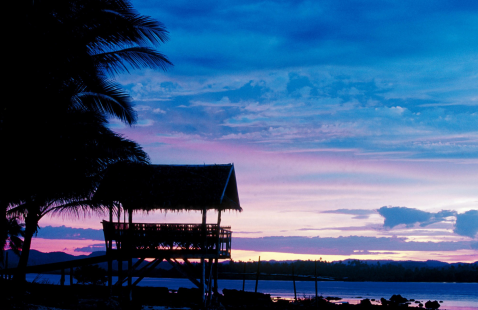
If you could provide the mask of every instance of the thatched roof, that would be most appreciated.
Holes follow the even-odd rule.
[[[123,208],[137,210],[178,210],[227,209],[241,211],[234,168],[234,164],[216,165],[149,165],[125,163],[120,163],[110,168],[93,198],[108,205],[114,201],[122,202]]]

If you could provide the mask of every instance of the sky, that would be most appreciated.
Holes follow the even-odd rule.
[[[223,214],[223,224],[233,226],[233,260],[281,259],[349,259],[438,260],[450,262],[478,262],[478,53],[478,1],[365,1],[169,1],[133,0],[132,4],[141,13],[161,21],[168,28],[170,40],[158,48],[175,64],[165,72],[149,70],[133,71],[115,78],[132,95],[139,122],[131,128],[116,120],[110,120],[110,128],[142,145],[154,164],[217,164],[234,163],[242,212]],[[41,229],[32,244],[33,248],[45,251],[60,250],[77,255],[105,249],[100,222],[105,216],[94,215],[84,218],[46,217],[40,223]],[[135,221],[199,223],[202,215],[193,212],[135,215]],[[210,212],[208,219],[214,224],[215,214]]]

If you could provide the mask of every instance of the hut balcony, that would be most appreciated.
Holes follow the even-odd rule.
[[[125,223],[102,221],[107,251],[107,254],[124,257],[129,256],[152,258],[168,257],[171,258],[212,258],[227,259],[231,258],[231,227],[219,227],[215,224],[193,224]]]

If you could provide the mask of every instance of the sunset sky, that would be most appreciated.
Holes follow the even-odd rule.
[[[115,78],[133,96],[139,122],[131,128],[112,119],[110,128],[141,144],[154,164],[216,164],[234,163],[243,213],[225,213],[223,223],[233,228],[233,258],[237,260],[260,259],[357,259],[432,260],[474,262],[478,258],[478,1],[395,1],[387,0],[365,1],[156,1],[136,0],[131,2],[141,14],[148,15],[164,23],[170,33],[170,41],[158,48],[175,64],[167,72],[144,70]],[[99,216],[77,219],[53,217],[42,218],[38,235],[33,241],[33,248],[44,251],[60,250],[77,255],[105,249]],[[135,215],[135,222],[201,222],[200,212]],[[209,220],[215,222],[215,213],[210,211]]]

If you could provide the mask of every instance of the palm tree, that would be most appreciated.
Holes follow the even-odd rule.
[[[2,100],[0,104],[0,132],[2,147],[1,158],[3,179],[8,181],[2,189],[0,196],[0,218],[6,218],[7,209],[16,210],[36,224],[50,207],[79,198],[84,199],[85,195],[72,196],[72,187],[62,180],[83,180],[86,189],[93,176],[98,175],[99,159],[86,152],[85,145],[90,146],[95,143],[112,143],[119,148],[103,145],[103,150],[121,152],[134,149],[132,145],[123,149],[119,146],[128,142],[120,137],[88,141],[77,139],[84,127],[73,130],[63,120],[71,121],[72,114],[90,111],[101,117],[110,116],[118,118],[131,125],[137,120],[130,98],[112,78],[117,74],[140,68],[164,69],[172,63],[154,48],[167,40],[167,31],[161,23],[138,14],[127,0],[39,0],[31,1],[21,0],[15,3],[18,16],[15,27],[8,31],[8,40],[13,48],[8,49],[9,55],[6,59],[15,66],[7,66],[6,76],[10,77],[6,89],[17,96],[16,100]],[[28,219],[26,230],[27,236],[33,233]],[[64,149],[61,144],[69,139],[69,145]],[[98,133],[105,132],[106,128],[97,127]],[[75,147],[84,151],[76,154]],[[76,184],[77,188],[83,188],[82,184]],[[5,226],[1,230],[5,236]],[[94,152],[101,152],[99,147]]]
[[[29,109],[37,107],[40,112],[47,108],[52,112],[64,108],[86,109],[102,113],[106,113],[119,118],[129,124],[134,123],[136,116],[131,106],[130,98],[110,77],[130,70],[143,68],[164,69],[172,63],[154,48],[168,39],[166,28],[159,22],[137,13],[128,1],[122,0],[40,0],[32,1],[20,0],[18,24],[24,27],[13,28],[17,31],[9,60],[16,64],[11,73],[11,87],[18,89],[18,94],[22,94],[21,105],[16,102],[1,102],[8,108],[5,117],[19,108],[24,111],[27,104]],[[61,93],[65,100],[50,102],[52,94],[56,96]],[[29,79],[28,88],[29,92],[25,92],[25,85],[21,81]],[[39,97],[45,100],[42,104],[36,104]]]
[[[24,242],[18,267],[17,279],[24,279],[24,269],[27,265],[32,238],[38,228],[39,221],[46,215],[60,210],[64,211],[77,212],[90,210],[95,211],[101,211],[103,206],[92,203],[90,199],[102,178],[104,172],[109,165],[122,161],[148,163],[148,156],[137,144],[114,133],[105,126],[106,121],[103,117],[91,112],[83,112],[76,111],[66,114],[60,122],[49,127],[42,128],[42,132],[47,136],[56,138],[42,142],[47,144],[41,148],[54,148],[54,151],[43,157],[42,167],[38,168],[36,172],[43,173],[41,182],[33,183],[26,182],[24,189],[29,190],[30,196],[16,205],[11,205],[7,212],[9,216],[19,217],[25,221],[25,229]],[[50,131],[56,130],[57,125],[62,129],[62,135],[53,135]]]
[[[20,237],[24,237],[24,231],[22,225],[18,221],[18,217],[7,218],[3,219],[5,227],[6,228],[4,232],[6,236],[2,236],[2,240],[5,240],[5,243],[3,244],[3,248],[7,247],[11,249],[16,255],[19,255],[23,245],[23,241]],[[2,260],[2,264],[4,264],[3,259]],[[3,258],[3,252],[2,255]]]

